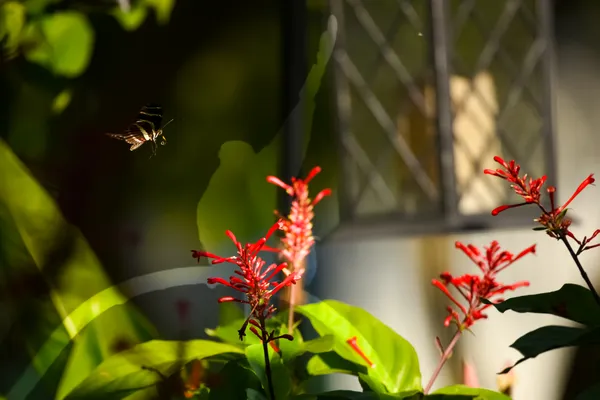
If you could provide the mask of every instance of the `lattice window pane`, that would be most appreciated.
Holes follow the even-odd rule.
[[[412,215],[439,212],[439,192],[435,134],[428,57],[428,44],[423,31],[426,10],[424,2],[392,1],[370,1],[346,0],[343,7],[343,26],[346,46],[337,56],[340,73],[347,79],[351,111],[349,118],[352,133],[346,137],[343,149],[348,162],[350,181],[350,206],[356,215],[380,214],[385,212]]]
[[[542,66],[543,55],[547,44],[539,32],[538,23],[539,17],[534,0],[511,0],[499,2],[491,2],[483,0],[451,0],[451,18],[453,35],[451,63],[454,74],[467,77],[472,83],[459,101],[454,102],[455,161],[456,165],[460,212],[466,214],[480,213],[511,200],[512,196],[510,188],[499,181],[492,181],[480,173],[483,168],[491,165],[490,158],[495,153],[507,159],[517,159],[531,176],[541,176],[548,170],[543,127],[544,112],[543,107],[544,86]]]
[[[376,215],[383,217],[394,215],[415,222],[438,220],[454,229],[463,226],[482,226],[471,216],[488,216],[492,208],[514,200],[511,190],[504,182],[483,175],[483,169],[494,166],[492,156],[499,155],[506,159],[517,159],[531,176],[553,175],[551,95],[550,86],[551,37],[548,27],[550,0],[509,0],[503,1],[473,0],[330,0],[332,10],[340,23],[340,40],[334,53],[336,68],[336,90],[346,190],[343,208],[350,219]]]

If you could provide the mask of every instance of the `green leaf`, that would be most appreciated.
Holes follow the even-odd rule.
[[[60,92],[54,99],[52,106],[52,112],[55,114],[59,114],[63,112],[66,107],[70,104],[72,97],[72,91],[67,89]]]
[[[113,15],[121,25],[126,31],[133,31],[139,28],[139,27],[145,20],[148,13],[147,9],[144,5],[140,3],[136,3],[129,11],[124,11],[119,8],[115,9]]]
[[[226,325],[219,325],[214,329],[206,328],[205,331],[207,335],[217,338],[223,341],[223,342],[239,346],[248,346],[254,344],[260,343],[260,341],[253,333],[247,334],[241,341],[239,337],[239,330],[245,322],[245,318],[236,320]]]
[[[147,5],[155,10],[156,18],[159,25],[164,25],[169,21],[172,10],[175,4],[175,0],[144,0]]]
[[[28,28],[28,35],[33,36],[39,30],[44,38],[43,42],[29,50],[25,53],[27,60],[41,65],[58,75],[62,75],[69,78],[73,78],[82,74],[89,64],[93,50],[94,32],[90,23],[83,14],[70,11],[64,11],[45,15],[31,24]]]
[[[571,284],[566,284],[556,291],[524,296],[514,297],[493,306],[502,313],[508,310],[520,313],[533,313],[550,314],[562,317],[589,326],[596,326],[600,325],[600,308],[589,290],[579,285]]]
[[[79,383],[105,359],[113,353],[115,344],[124,341],[136,343],[150,339],[156,335],[155,330],[119,290],[117,286],[112,286],[101,265],[80,231],[67,223],[53,199],[33,178],[29,172],[4,141],[0,140],[0,254],[0,266],[8,288],[19,279],[30,277],[40,278],[51,284],[47,292],[37,300],[30,296],[9,305],[11,314],[19,316],[14,325],[25,328],[19,338],[28,349],[35,349],[30,367],[15,383],[8,394],[8,398],[26,398],[42,376],[58,384],[56,398],[61,398]]]
[[[267,400],[267,398],[262,392],[255,389],[249,388],[246,391],[247,400]]]
[[[361,386],[365,392],[369,391],[373,392],[382,393],[388,393],[387,389],[380,381],[376,380],[369,376],[360,372],[358,376]]]
[[[26,19],[26,11],[24,5],[16,1],[8,1],[1,5],[0,6],[0,44],[4,44],[5,48],[0,48],[0,53],[5,51],[10,54],[16,50],[19,44],[21,35],[25,25]]]
[[[588,328],[587,329],[562,326],[545,326],[529,332],[518,339],[510,346],[520,352],[524,357],[518,361],[512,366],[505,369],[500,373],[505,373],[511,370],[515,366],[528,359],[534,358],[538,355],[551,350],[565,347],[576,346],[582,346],[600,343],[600,327]]]
[[[243,354],[243,351],[236,347],[228,344],[204,340],[194,340],[182,343],[175,341],[152,340],[138,345],[129,350],[114,355],[105,361],[67,396],[66,400],[83,399],[103,399],[114,398],[124,392],[152,386],[162,381],[161,376],[154,371],[141,368],[148,367],[160,372],[164,376],[170,376],[182,365],[195,359],[200,360],[218,355],[235,354]],[[181,345],[185,349],[183,359],[180,353]]]
[[[469,387],[465,385],[454,385],[440,389],[431,394],[425,396],[425,399],[438,400],[465,400],[469,399],[478,400],[511,400],[510,397],[501,393],[485,389]]]
[[[219,303],[219,326],[223,326],[230,325],[240,320],[245,320],[245,317],[243,309],[233,302]]]
[[[28,12],[28,14],[38,14],[43,13],[48,6],[58,3],[63,0],[28,0],[24,2]]]
[[[268,351],[270,363],[271,373],[274,389],[276,399],[287,399],[291,391],[292,383],[291,378],[287,369],[284,365],[279,355],[268,345]],[[266,393],[268,393],[269,389],[266,371],[263,344],[254,344],[246,348],[246,356],[251,367],[254,372],[259,378]]]
[[[294,340],[290,341],[285,339],[280,339],[279,343],[279,347],[281,351],[284,364],[286,364],[303,354],[306,353],[318,354],[327,352],[332,350],[335,342],[334,337],[331,335],[322,336],[318,338],[305,342],[303,342],[301,336],[297,335],[294,335]]]
[[[581,393],[576,397],[576,400],[595,400],[600,399],[600,383],[598,383],[588,388]]]
[[[219,324],[215,329],[206,328],[205,331],[207,335],[217,338],[225,342],[242,347],[260,343],[260,340],[252,333],[248,330],[242,341],[239,337],[239,330],[243,325],[247,317],[242,317],[241,319],[237,319],[232,321],[226,325]],[[276,330],[280,328],[279,323],[273,320],[267,320],[267,327],[269,331],[274,329]]]
[[[315,376],[339,373],[357,376],[361,373],[367,374],[367,367],[347,360],[341,357],[336,352],[326,352],[314,356],[309,360],[306,367],[307,371],[311,376]]]
[[[367,358],[373,363],[373,367],[367,368],[367,374],[371,377],[382,382],[390,393],[412,390],[421,390],[421,377],[417,354],[411,344],[387,326],[363,309],[332,300],[326,300],[319,303],[301,306],[297,308],[297,312],[308,318],[316,331],[322,336],[330,334],[335,337],[334,351],[347,360],[368,366],[364,360],[352,348],[346,341],[356,336],[358,345]]]
[[[229,361],[218,373],[219,379],[219,384],[211,388],[209,399],[214,400],[244,398],[248,390],[253,389],[258,391],[262,391],[261,382],[247,363],[247,360]]]
[[[273,210],[277,208],[278,188],[266,182],[266,176],[276,174],[278,170],[278,161],[283,138],[283,127],[270,142],[257,153],[250,144],[240,141],[230,141],[223,144],[219,151],[220,166],[212,176],[207,188],[197,206],[197,223],[200,239],[206,250],[218,254],[231,248],[231,241],[222,233],[230,229],[242,243],[254,242],[263,235],[273,223]],[[301,112],[306,116],[302,121],[305,128],[303,148],[299,150],[303,159],[308,147],[316,104],[315,100],[332,53],[337,27],[336,22],[331,22],[329,32],[322,35],[316,64],[312,67],[300,93],[298,105],[291,113],[296,118],[302,118]]]
[[[293,397],[294,400],[326,400],[335,399],[342,400],[340,399],[349,400],[391,400],[408,399],[399,395],[371,392],[358,392],[346,390],[338,390],[317,394],[305,394]]]

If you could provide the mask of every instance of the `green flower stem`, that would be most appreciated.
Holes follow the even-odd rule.
[[[424,394],[428,394],[430,390],[446,362],[449,358],[452,353],[453,349],[461,336],[462,332],[461,329],[457,329],[457,330],[450,343],[443,353],[439,361],[437,366],[424,390]]]
[[[270,395],[270,400],[275,400],[275,394],[270,363],[270,360],[268,348],[269,337],[267,332],[265,318],[261,317],[259,322],[260,322],[262,334],[262,342],[265,360],[265,371],[267,378],[268,384],[268,388]]]
[[[582,277],[586,283],[594,298],[598,305],[600,306],[600,297],[580,262],[577,255],[568,241],[566,236],[560,233],[560,239],[562,240],[574,261]]]

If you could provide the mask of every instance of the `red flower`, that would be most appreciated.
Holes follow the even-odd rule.
[[[236,256],[224,258],[207,252],[192,250],[192,254],[194,258],[204,257],[213,258],[212,265],[226,262],[237,265],[240,269],[235,271],[236,276],[231,276],[228,281],[222,278],[216,277],[207,279],[208,284],[220,283],[246,295],[244,299],[240,299],[230,296],[225,296],[219,299],[220,303],[234,301],[251,305],[252,310],[250,315],[240,330],[240,341],[245,335],[246,328],[249,323],[264,331],[264,320],[272,315],[275,310],[274,306],[270,304],[271,297],[281,289],[296,283],[300,278],[299,274],[293,273],[289,275],[281,282],[271,281],[280,272],[286,267],[286,263],[274,264],[264,268],[266,263],[258,255],[259,251],[270,250],[265,244],[268,239],[277,229],[281,229],[282,222],[278,221],[270,229],[264,237],[255,243],[242,246],[231,231],[226,231],[226,233],[236,246],[238,251]],[[264,338],[251,326],[250,330],[262,340]],[[269,341],[279,338],[270,333]],[[291,335],[284,335],[285,338],[291,338]]]
[[[527,174],[519,178],[520,167],[513,159],[508,163],[499,156],[495,156],[494,160],[502,166],[502,169],[485,169],[483,173],[498,177],[512,183],[511,187],[514,189],[515,193],[523,198],[525,202],[511,205],[503,205],[498,207],[492,211],[492,215],[496,216],[501,212],[511,208],[518,207],[529,204],[536,204],[542,212],[541,216],[535,220],[541,225],[540,230],[545,230],[549,236],[557,239],[568,236],[575,240],[580,246],[578,254],[583,251],[598,246],[598,245],[589,246],[587,245],[597,234],[592,235],[590,239],[579,241],[569,229],[572,220],[566,218],[567,206],[589,185],[595,182],[592,174],[585,179],[563,205],[556,207],[555,202],[555,187],[549,186],[546,190],[548,194],[550,202],[550,209],[546,209],[541,203],[541,189],[546,180],[546,176],[536,179],[529,178],[527,182]]]
[[[308,184],[322,169],[317,166],[312,169],[305,179],[301,179],[292,177],[292,182],[290,186],[274,176],[267,176],[267,181],[284,189],[293,199],[289,216],[286,218],[282,218],[282,226],[285,236],[282,240],[283,248],[280,253],[290,264],[293,271],[302,275],[305,269],[302,265],[302,262],[309,253],[315,241],[312,231],[313,226],[312,221],[314,217],[313,207],[318,203],[326,196],[331,195],[331,189],[324,189],[317,194],[314,199],[309,198]],[[290,273],[287,267],[284,271],[286,275]],[[276,210],[276,214],[280,217],[278,212]]]
[[[432,284],[442,291],[455,305],[461,314],[455,309],[451,307],[447,308],[449,314],[443,323],[446,327],[452,322],[456,323],[460,330],[467,329],[477,321],[488,317],[482,312],[491,305],[482,303],[482,299],[502,301],[498,296],[509,290],[514,290],[520,287],[528,286],[529,282],[524,281],[515,283],[511,285],[505,285],[496,281],[496,275],[522,257],[530,253],[535,254],[535,245],[524,250],[516,256],[507,251],[501,251],[497,242],[493,241],[489,247],[485,247],[485,254],[483,254],[473,245],[465,245],[456,241],[456,247],[462,250],[481,270],[482,276],[467,274],[454,278],[450,273],[445,272],[440,275],[441,280],[432,279]],[[449,286],[453,286],[467,303],[465,305],[449,292]]]

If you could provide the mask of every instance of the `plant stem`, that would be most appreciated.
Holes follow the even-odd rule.
[[[600,297],[580,262],[577,255],[568,241],[565,235],[560,234],[560,237],[563,242],[567,248],[577,267],[582,277],[586,283],[589,289],[592,293],[596,302],[600,305]]]
[[[268,384],[268,388],[270,395],[271,400],[275,400],[275,394],[272,376],[268,346],[268,335],[266,327],[265,319],[260,317],[260,322],[262,333],[262,342],[265,360],[265,371],[267,378]]]
[[[424,390],[424,394],[428,394],[430,390],[446,362],[449,358],[452,353],[453,349],[461,336],[462,332],[459,328],[457,330],[451,341],[448,346],[443,353],[439,361],[437,366]]]
[[[294,316],[294,309],[296,293],[296,288],[297,284],[293,285],[292,286],[291,284],[289,296],[290,295],[289,301],[288,316],[288,330],[289,334],[293,334]]]

